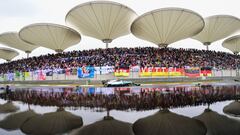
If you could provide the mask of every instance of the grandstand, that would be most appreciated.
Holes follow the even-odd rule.
[[[73,75],[75,79],[80,78],[94,78],[96,74],[110,74],[115,77],[129,77],[131,72],[136,72],[134,77],[155,77],[172,76],[177,77],[181,76],[196,77],[205,76],[209,77],[214,75],[213,71],[232,70],[230,76],[238,76],[238,66],[240,63],[240,56],[237,55],[239,43],[234,41],[230,43],[228,40],[223,43],[223,47],[230,49],[234,54],[227,53],[223,52],[209,51],[208,46],[213,42],[226,38],[240,29],[240,20],[236,17],[228,15],[217,15],[204,18],[194,11],[182,8],[162,8],[151,11],[138,16],[134,10],[120,3],[105,1],[94,1],[77,5],[68,12],[65,18],[66,26],[64,25],[49,23],[35,23],[25,26],[18,32],[5,32],[0,35],[0,43],[10,47],[24,51],[28,54],[39,47],[45,47],[56,51],[58,53],[44,55],[11,61],[18,53],[14,51],[5,52],[1,48],[0,58],[10,61],[0,65],[0,80],[16,80],[16,77],[21,80],[29,80],[25,78],[30,76],[34,81],[34,75],[37,74],[37,80],[45,80],[47,76],[53,76],[54,72],[58,74]],[[131,33],[138,38],[154,43],[160,48],[149,47],[123,48],[108,48],[108,44],[120,37]],[[83,37],[81,35],[95,38],[106,43],[106,49],[97,49],[78,51],[62,52],[72,46],[78,44]],[[187,49],[179,49],[169,48],[168,46],[173,43],[188,38],[192,38],[198,40],[207,46],[207,50]]]

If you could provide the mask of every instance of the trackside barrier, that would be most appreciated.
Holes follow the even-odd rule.
[[[51,70],[42,70],[27,72],[17,72],[5,74],[0,74],[0,80],[1,82],[6,81],[31,81],[52,80],[76,80],[80,79],[87,80],[107,80],[112,79],[131,78],[135,79],[144,78],[177,78],[182,77],[180,78],[187,77],[185,78],[192,77],[200,77],[204,76],[209,77],[236,77],[240,76],[239,72],[240,70],[232,69],[225,69],[227,70],[219,69],[213,69],[211,70],[211,74],[210,76],[208,72],[200,72],[199,70],[199,75],[196,68],[194,69],[190,69],[186,72],[190,73],[194,73],[196,76],[187,76],[183,71],[178,69],[174,70],[173,69],[169,70],[164,70],[164,72],[155,72],[158,71],[162,71],[162,69],[152,69],[153,72],[146,73],[147,69],[142,74],[140,67],[139,69],[135,68],[133,71],[132,69],[126,70],[118,70],[116,74],[114,67],[108,67],[97,67],[94,72],[94,74],[91,78],[89,75],[90,74],[88,70],[85,71],[85,69],[81,71],[81,75],[80,77],[78,72],[80,72],[77,68],[67,69],[70,71],[62,71],[65,69],[59,69],[59,71]],[[122,74],[121,71],[125,71]]]

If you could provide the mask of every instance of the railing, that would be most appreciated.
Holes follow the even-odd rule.
[[[132,78],[136,79],[143,78],[189,78],[189,77],[183,74],[184,75],[176,76],[172,76],[170,72],[165,73],[165,75],[159,76],[150,75],[146,76],[140,76],[140,71],[138,70],[130,70],[128,74],[128,76],[120,77],[116,77],[114,73],[114,70],[111,69],[109,72],[100,72],[95,70],[94,75],[94,76],[89,78],[89,77],[84,78],[80,77],[79,76],[77,72],[71,72],[73,69],[68,69],[69,72],[58,72],[49,70],[47,74],[45,71],[23,72],[19,72],[4,74],[0,74],[0,81],[33,81],[40,80],[38,81],[45,80],[77,80],[81,79],[90,80],[103,80],[112,79],[123,78],[127,78],[131,79]],[[206,76],[210,78],[213,77],[236,77],[240,76],[239,74],[239,70],[231,69],[227,69],[229,70],[211,70],[212,72],[211,76]],[[206,77],[203,75],[199,76],[196,77]],[[76,69],[73,70],[77,71],[76,70]],[[50,71],[50,75],[49,73]]]

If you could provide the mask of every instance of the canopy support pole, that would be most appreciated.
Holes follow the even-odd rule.
[[[106,48],[110,47],[107,45],[112,42],[112,39],[104,39],[101,41],[104,41],[102,42],[106,44]]]
[[[107,117],[111,116],[110,115],[110,111],[111,110],[107,109]]]
[[[108,45],[108,42],[106,42],[106,50],[109,46]]]
[[[29,58],[29,53],[30,55],[31,51],[25,51],[26,55],[27,53],[27,58]]]
[[[209,45],[211,45],[211,42],[205,42],[203,43],[206,47],[207,51],[209,50]]]

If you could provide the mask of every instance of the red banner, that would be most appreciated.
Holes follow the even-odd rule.
[[[210,70],[201,70],[201,76],[208,76],[206,77],[212,76],[212,71]]]
[[[192,77],[199,77],[200,75],[200,68],[198,67],[189,67],[187,68],[184,69],[185,74],[184,72],[185,76]]]

